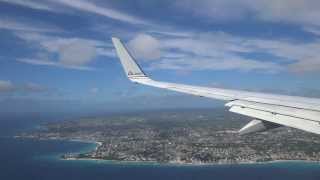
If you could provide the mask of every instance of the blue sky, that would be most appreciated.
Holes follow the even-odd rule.
[[[134,0],[110,0],[106,1],[96,0],[89,1],[85,0],[0,0],[0,102],[1,112],[29,112],[107,111],[140,108],[159,108],[167,106],[179,108],[188,107],[209,107],[214,105],[215,101],[205,100],[153,88],[134,85],[125,78],[111,43],[110,36],[116,36],[126,42],[132,53],[150,76],[160,80],[216,87],[222,87],[316,97],[320,97],[320,85],[319,81],[320,69],[320,3],[315,0],[241,0],[237,1],[229,0]]]

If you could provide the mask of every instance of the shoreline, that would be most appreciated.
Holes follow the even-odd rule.
[[[275,160],[260,162],[251,162],[253,161],[246,162],[226,163],[218,163],[220,162],[214,163],[190,163],[176,162],[174,161],[163,163],[155,161],[129,161],[113,160],[109,160],[97,158],[65,158],[67,159],[59,158],[62,160],[74,160],[95,161],[108,162],[120,164],[139,164],[144,165],[148,164],[159,165],[166,165],[171,166],[169,165],[178,166],[203,166],[222,165],[243,165],[262,164],[282,163],[286,163],[286,162],[290,163],[294,162],[311,163],[319,163],[320,165],[320,161],[300,160]],[[102,142],[98,141],[87,141],[79,140],[75,139],[77,140],[71,140],[69,141],[78,142],[92,143],[96,144],[96,146],[94,150],[95,152],[98,148],[98,147],[102,145]]]
[[[78,161],[76,160],[83,161],[97,161],[109,163],[123,164],[126,165],[157,165],[178,166],[205,166],[234,165],[255,165],[253,164],[259,165],[264,164],[285,163],[292,163],[296,162],[307,163],[318,163],[320,166],[320,161],[300,160],[275,160],[260,162],[256,162],[250,161],[246,162],[226,163],[218,163],[220,162],[214,163],[187,163],[172,161],[164,163],[159,162],[155,161],[129,161],[113,160],[109,160],[97,158],[62,158],[60,157],[61,160],[72,161]],[[74,142],[79,142],[92,143],[96,144],[94,151],[97,150],[98,147],[102,145],[102,142],[96,141],[90,141],[74,140],[70,140]]]
[[[254,161],[243,162],[227,163],[223,162],[219,163],[220,162],[214,163],[187,163],[172,161],[163,163],[155,161],[129,161],[113,160],[109,160],[97,158],[78,158],[74,157],[68,158],[62,158],[60,153],[60,155],[57,155],[57,158],[61,160],[68,161],[91,161],[95,162],[96,161],[108,163],[122,164],[125,165],[156,165],[177,166],[217,166],[222,165],[220,166],[227,165],[255,165],[253,164],[259,165],[263,164],[284,163],[291,163],[295,162],[308,163],[318,163],[320,166],[320,161],[302,160],[275,160],[260,162],[252,162]],[[89,140],[73,139],[53,138],[49,138],[47,139],[37,139],[38,140],[56,140],[74,142],[86,143],[91,144],[95,144],[95,148],[92,150],[87,152],[89,152],[96,151],[102,144],[103,143],[99,141]],[[31,137],[29,137],[14,136],[14,138],[25,138],[27,139]],[[36,138],[30,138],[32,139],[36,139]],[[63,154],[66,155],[66,153]],[[77,152],[80,153],[82,152]]]
[[[101,141],[87,140],[74,139],[70,139],[69,141],[67,138],[66,141],[77,142],[86,143],[95,144],[96,146],[94,150],[96,151],[99,147],[100,145],[101,147],[102,143]],[[65,140],[65,139],[61,139],[64,140]]]
[[[197,167],[206,166],[217,166],[236,165],[265,165],[269,164],[286,163],[316,163],[320,165],[320,161],[297,160],[276,160],[261,162],[247,162],[227,163],[186,163],[172,162],[162,163],[155,161],[128,161],[112,160],[108,160],[96,158],[65,158],[67,159],[60,158],[60,160],[67,161],[89,161],[96,162],[98,161],[104,163],[116,164],[125,165],[154,165],[173,166],[193,166]]]

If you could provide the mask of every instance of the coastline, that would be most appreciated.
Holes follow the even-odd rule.
[[[129,161],[113,160],[109,160],[97,158],[79,158],[75,157],[65,158],[61,157],[61,154],[57,154],[57,156],[56,156],[59,160],[70,161],[87,161],[108,163],[113,164],[134,165],[155,165],[176,166],[217,166],[222,165],[220,166],[227,165],[260,165],[267,164],[288,163],[316,163],[320,165],[320,161],[302,160],[275,160],[259,162],[255,162],[251,161],[247,162],[227,162],[207,163],[203,163],[199,162],[193,163],[188,163],[176,161],[172,161],[163,163],[155,161]],[[46,139],[36,139],[40,141],[45,140],[56,140],[72,142],[78,142],[83,143],[94,144],[95,145],[94,149],[87,151],[86,149],[86,153],[90,152],[95,151],[102,145],[102,142],[98,141],[90,140],[74,139],[54,138],[50,138]],[[13,136],[15,137],[13,138],[31,138],[29,137]],[[76,153],[81,153],[81,151],[80,151]],[[34,139],[36,138],[32,138],[30,139]],[[67,154],[62,154],[65,155]]]
[[[96,146],[94,150],[96,151],[99,147],[100,146],[102,145],[102,142],[98,141],[88,140],[74,139],[68,139],[70,140],[66,139],[60,139],[63,140],[74,142],[89,143],[97,145]]]
[[[69,160],[64,161],[59,158],[58,154],[73,152],[77,152],[85,150],[94,150],[96,143],[90,144],[78,142],[64,141],[44,141],[16,139],[11,138],[8,140],[2,141],[2,145],[10,144],[8,153],[2,153],[2,157],[7,161],[20,166],[11,166],[13,171],[7,172],[7,171],[1,173],[12,173],[20,169],[26,168],[30,173],[30,179],[34,178],[34,169],[40,169],[41,177],[48,177],[50,174],[53,178],[58,177],[69,177],[70,175],[76,179],[106,179],[133,179],[174,179],[177,177],[188,180],[195,179],[218,179],[222,173],[225,178],[220,179],[234,179],[241,178],[251,180],[259,179],[261,177],[268,179],[290,179],[294,180],[307,179],[317,179],[320,165],[318,164],[300,162],[294,163],[271,163],[261,164],[219,165],[211,164],[199,166],[200,165],[168,164],[163,164],[148,162],[125,162],[94,160]],[[28,176],[18,173],[20,180]],[[54,169],[49,174],[42,168],[46,168],[49,170]],[[21,154],[21,150],[30,152],[26,154]],[[33,166],[25,166],[24,161]],[[8,167],[4,162],[3,167]],[[4,179],[10,179],[9,177]]]
[[[264,165],[271,164],[290,163],[310,163],[319,164],[320,166],[320,162],[318,161],[297,160],[276,160],[261,162],[247,162],[227,163],[186,163],[172,162],[162,163],[154,161],[127,161],[111,160],[107,160],[95,158],[68,158],[66,159],[60,158],[61,160],[70,161],[87,161],[98,162],[122,165],[152,165],[171,166],[195,166],[199,167],[204,166],[217,166],[236,165]]]
[[[101,162],[118,164],[129,165],[155,165],[176,166],[205,166],[234,165],[261,165],[266,164],[287,163],[296,163],[294,162],[301,163],[318,163],[320,166],[320,161],[300,160],[275,160],[260,162],[252,162],[254,161],[246,162],[224,163],[218,163],[220,162],[214,163],[198,163],[200,162],[194,163],[187,163],[175,161],[172,161],[164,163],[159,162],[155,161],[129,161],[113,160],[109,160],[97,158],[62,158],[60,157],[61,160],[72,161],[90,161],[97,162],[97,161]],[[93,151],[97,151],[98,147],[102,145],[102,142],[98,141],[89,141],[81,140],[75,139],[77,140],[68,140],[71,141],[76,142],[93,143],[97,145]]]

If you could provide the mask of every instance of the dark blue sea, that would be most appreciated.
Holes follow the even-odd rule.
[[[241,179],[250,180],[320,180],[320,163],[290,162],[283,162],[260,164],[226,165],[192,166],[159,165],[155,164],[132,164],[98,161],[60,160],[59,156],[64,153],[86,151],[95,147],[95,144],[77,142],[57,141],[42,141],[26,139],[17,139],[10,137],[18,132],[34,128],[40,121],[35,120],[33,121],[19,118],[11,118],[1,119],[0,124],[0,180],[91,180],[228,180]]]

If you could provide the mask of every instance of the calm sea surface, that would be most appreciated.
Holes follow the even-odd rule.
[[[236,165],[221,165],[199,166],[181,166],[167,165],[145,164],[131,164],[96,161],[68,161],[59,159],[59,155],[69,152],[73,152],[86,151],[95,147],[94,144],[76,142],[56,141],[42,141],[19,139],[10,138],[11,135],[24,129],[29,129],[37,124],[15,119],[10,121],[4,120],[0,120],[0,180],[80,180],[84,179],[97,180],[156,180],[200,180],[210,179],[223,180],[228,179],[232,180],[237,179],[254,180],[258,179],[261,180],[312,180],[320,180],[320,163],[288,162],[260,164]]]

